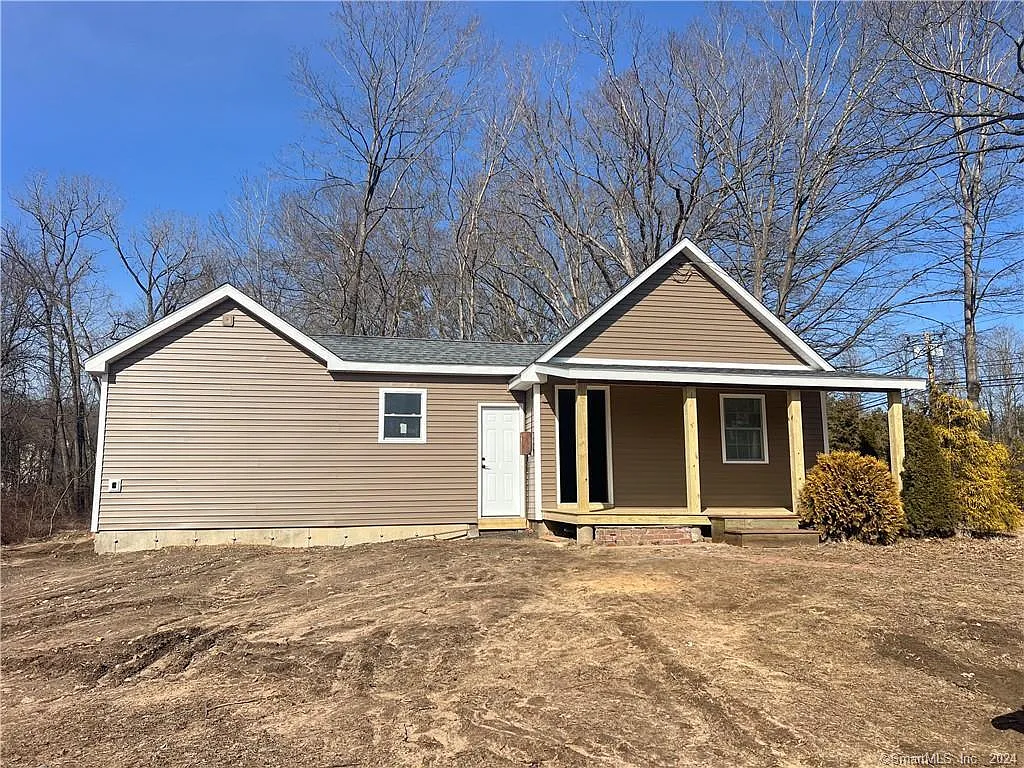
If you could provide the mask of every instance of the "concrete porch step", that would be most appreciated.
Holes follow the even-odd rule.
[[[730,529],[725,531],[723,538],[724,543],[736,546],[782,547],[789,546],[814,545],[820,543],[820,536],[818,531],[814,530],[791,528],[775,529]]]

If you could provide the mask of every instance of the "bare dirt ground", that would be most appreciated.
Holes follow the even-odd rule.
[[[1024,697],[1021,632],[1024,597],[1024,540],[912,542],[888,548],[825,546],[803,550],[747,550],[707,544],[667,548],[563,548],[530,539],[398,543],[329,551],[214,547],[97,557],[85,538],[12,547],[3,553],[2,757],[4,766],[461,766],[890,765],[929,752],[977,758],[975,765],[1024,763],[1024,735],[1012,729]]]

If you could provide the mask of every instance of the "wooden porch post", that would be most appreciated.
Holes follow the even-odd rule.
[[[888,392],[888,421],[890,464],[891,472],[896,484],[897,490],[902,491],[903,486],[902,473],[904,468],[905,452],[903,412],[902,393],[898,390]]]
[[[588,430],[588,401],[586,385],[582,383],[577,383],[575,397],[576,451],[576,477],[577,499],[577,514],[588,514],[590,505]]]
[[[700,515],[702,511],[699,462],[698,439],[697,400],[697,392],[695,387],[685,387],[683,409],[686,494],[688,512],[692,515]]]
[[[799,390],[788,390],[787,395],[787,413],[791,486],[792,509],[794,513],[798,513],[799,496],[805,481],[805,465],[802,420],[802,409],[801,394]]]

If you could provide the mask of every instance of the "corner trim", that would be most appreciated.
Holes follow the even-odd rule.
[[[105,445],[105,437],[109,376],[105,373],[100,376],[100,395],[97,428],[97,437],[95,457],[93,499],[90,531],[94,533],[98,532],[100,498],[101,492],[102,470]]]

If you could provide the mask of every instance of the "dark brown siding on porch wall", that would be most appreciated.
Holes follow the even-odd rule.
[[[702,506],[709,507],[791,507],[791,494],[786,394],[780,390],[698,389],[698,414],[701,492]],[[768,437],[768,464],[725,464],[723,461],[719,395],[723,392],[741,394],[764,394]]]
[[[108,393],[103,479],[122,478],[124,487],[119,494],[101,490],[99,530],[183,529],[465,523],[477,520],[477,415],[479,402],[516,403],[502,378],[331,376],[323,364],[236,307],[225,302],[115,363]],[[423,444],[378,444],[378,392],[383,386],[427,389],[427,442]],[[229,310],[235,315],[234,327],[223,326],[220,317]]]
[[[613,485],[615,506],[623,507],[686,507],[683,435],[683,389],[676,387],[635,386],[612,386],[611,393],[612,443],[613,447]]]
[[[821,405],[821,392],[816,390],[804,390],[801,395],[805,464],[805,468],[809,469],[816,463],[818,454],[824,453],[824,426],[822,422]]]
[[[681,255],[667,263],[650,280],[627,297],[561,352],[561,356],[579,356],[595,358],[642,359],[701,362],[731,362],[785,364],[803,363],[745,310],[709,280]]]

